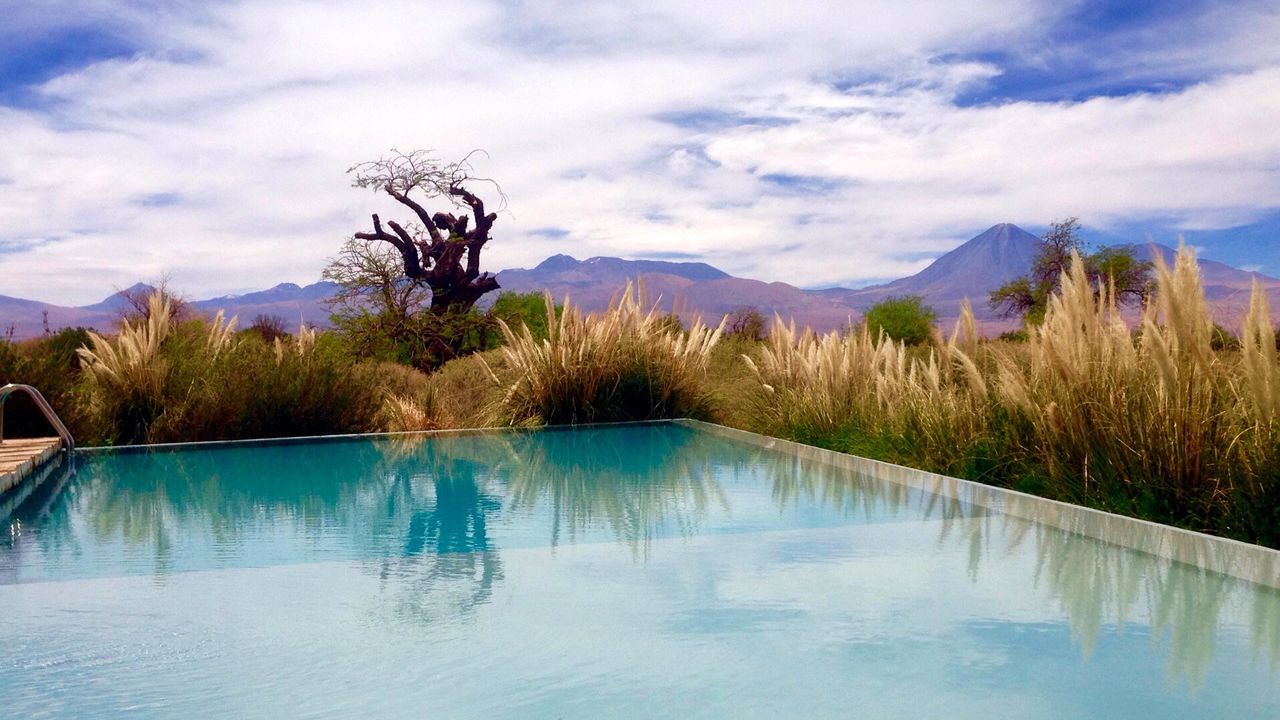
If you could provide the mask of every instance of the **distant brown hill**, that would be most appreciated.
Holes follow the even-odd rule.
[[[629,279],[639,279],[649,298],[689,319],[699,315],[712,321],[741,307],[755,307],[770,318],[774,313],[818,330],[833,330],[859,318],[871,305],[890,296],[921,295],[935,308],[944,327],[954,320],[965,297],[971,299],[984,333],[993,334],[1016,326],[1016,322],[992,317],[984,301],[992,289],[1029,271],[1038,238],[1013,224],[998,224],[946,253],[917,274],[885,284],[862,288],[802,289],[789,284],[734,277],[706,263],[656,261],[598,257],[581,260],[565,255],[554,255],[533,268],[503,270],[496,275],[504,291],[550,291],[558,302],[566,296],[589,312],[604,309]],[[246,325],[258,314],[280,316],[293,331],[302,323],[325,326],[330,312],[323,301],[334,293],[334,284],[321,282],[303,286],[287,283],[259,292],[194,301],[195,308],[211,313],[219,309],[238,315]],[[91,306],[66,307],[0,295],[0,334],[12,327],[16,338],[39,336],[45,325],[44,312],[51,330],[79,325],[104,330],[113,328],[124,302],[119,292]],[[1272,297],[1272,307],[1280,314],[1280,279],[1231,267],[1211,260],[1200,261],[1208,300],[1218,322],[1236,328],[1247,309],[1250,287],[1256,278]],[[1142,260],[1161,256],[1171,263],[1175,250],[1161,244],[1129,245]]]
[[[501,271],[497,277],[504,290],[523,292],[549,290],[557,302],[567,297],[576,305],[590,311],[604,310],[629,279],[639,280],[647,300],[659,303],[665,310],[678,312],[688,320],[698,315],[717,323],[720,316],[744,307],[754,307],[769,315],[775,313],[818,329],[827,330],[847,324],[851,309],[824,295],[779,282],[773,283],[734,277],[702,263],[661,263],[598,257],[580,261],[565,255],[557,255],[533,268]]]
[[[14,337],[19,339],[38,336],[43,333],[46,326],[53,331],[69,327],[81,327],[101,331],[114,330],[128,303],[124,297],[124,293],[146,293],[154,288],[139,282],[128,289],[114,293],[98,303],[84,306],[69,307],[0,295],[0,334],[8,333],[12,327]],[[248,324],[259,314],[280,316],[289,331],[296,332],[301,323],[316,326],[328,325],[329,312],[324,300],[334,293],[335,287],[332,283],[320,282],[305,286],[285,282],[267,290],[240,295],[224,296],[191,302],[195,308],[211,315],[222,308],[230,314],[239,315],[242,327]]]

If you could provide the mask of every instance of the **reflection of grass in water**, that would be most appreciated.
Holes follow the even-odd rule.
[[[666,528],[674,528],[683,535],[692,534],[712,503],[728,510],[728,503],[713,474],[715,438],[692,431],[655,426],[618,429],[595,429],[510,436],[512,461],[505,467],[512,508],[531,510],[546,501],[553,518],[551,543],[557,546],[566,534],[570,542],[589,530],[607,525],[620,540],[647,551],[650,541],[661,536]]]
[[[756,460],[767,468],[779,506],[815,503],[855,516],[904,515],[940,521],[938,547],[967,546],[970,578],[975,579],[984,560],[997,562],[1018,552],[1027,542],[1033,543],[1036,560],[1035,583],[1049,592],[1069,618],[1072,639],[1089,658],[1104,627],[1112,623],[1120,629],[1145,608],[1154,637],[1167,639],[1169,679],[1184,678],[1193,690],[1203,686],[1214,655],[1223,615],[1241,592],[1252,601],[1249,635],[1255,658],[1265,654],[1273,671],[1280,665],[1280,591],[1224,575],[1204,568],[1231,567],[1244,576],[1275,577],[1274,555],[1263,552],[1246,554],[1236,547],[1170,529],[1159,531],[1083,509],[1016,495],[1003,495],[1003,512],[988,513],[981,496],[992,491],[963,486],[950,479],[849,457],[836,464],[816,452],[810,457],[761,450]]]
[[[936,520],[941,522],[939,545],[945,543],[956,530],[956,520],[987,514],[985,510],[965,501],[957,490],[959,481],[944,476],[928,474],[896,466],[883,465],[849,457],[839,466],[820,456],[808,457],[786,453],[761,451],[753,462],[764,466],[772,487],[772,495],[781,510],[807,503],[832,509],[848,517],[861,516],[868,519],[884,515],[899,516],[908,514],[922,521]],[[980,526],[972,522],[963,526],[966,531],[980,531]]]
[[[1253,604],[1250,628],[1251,632],[1253,657],[1255,663],[1263,653],[1268,657],[1270,670],[1275,673],[1280,667],[1280,591],[1272,589],[1258,590],[1259,595]]]
[[[1078,508],[1007,494],[1000,514],[989,513],[979,491],[939,476],[852,459],[842,466],[811,456],[765,451],[726,466],[723,441],[704,433],[666,426],[424,437],[388,441],[318,444],[305,449],[279,447],[90,458],[70,484],[76,491],[59,493],[35,537],[46,554],[77,551],[70,516],[83,513],[96,536],[152,550],[158,573],[166,572],[176,537],[203,527],[224,548],[244,542],[244,535],[272,523],[292,522],[305,533],[344,526],[358,546],[379,556],[379,573],[404,584],[396,612],[419,618],[464,613],[487,601],[504,572],[487,527],[506,494],[512,510],[529,509],[545,502],[554,514],[553,544],[603,526],[638,551],[666,529],[690,533],[714,504],[729,509],[715,472],[754,472],[763,465],[779,508],[807,502],[855,516],[903,515],[940,521],[937,547],[966,547],[973,579],[984,562],[999,562],[1032,542],[1037,568],[1035,580],[1069,617],[1073,639],[1087,658],[1107,625],[1121,627],[1145,610],[1155,636],[1167,639],[1169,675],[1201,687],[1211,664],[1224,614],[1247,601],[1250,619],[1241,630],[1249,633],[1254,658],[1280,668],[1280,592],[1199,568],[1229,567],[1242,577],[1276,577],[1275,555],[1253,553],[1176,531],[1134,525]]]
[[[1089,656],[1103,627],[1111,623],[1120,628],[1145,606],[1154,638],[1167,638],[1169,680],[1184,678],[1192,690],[1202,687],[1214,656],[1223,616],[1243,592],[1251,601],[1255,621],[1249,633],[1253,652],[1268,652],[1273,670],[1280,656],[1275,629],[1256,622],[1258,617],[1280,617],[1280,594],[1275,590],[1205,568],[1228,567],[1244,577],[1274,577],[1273,556],[1264,552],[1249,552],[1217,541],[1165,528],[1150,526],[1135,527],[1131,522],[1075,507],[1011,495],[1006,511],[1006,527],[1027,526],[1035,539],[1037,558],[1037,584],[1043,583],[1070,618],[1073,638],[1080,642],[1085,656]]]
[[[78,503],[98,537],[116,536],[128,544],[145,545],[163,542],[174,529],[206,528],[219,544],[235,544],[246,530],[269,522],[294,521],[305,527],[319,525],[349,498],[355,486],[377,474],[381,457],[373,443],[319,443],[303,452],[291,446],[243,447],[190,452],[161,452],[92,458],[81,471]]]
[[[968,574],[976,580],[987,530],[986,510],[964,500],[956,479],[891,465],[885,465],[847,456],[838,465],[831,462],[823,451],[814,451],[810,457],[773,452],[761,453],[758,461],[765,465],[772,483],[773,495],[780,508],[797,505],[804,501],[837,510],[849,517],[860,515],[868,519],[883,515],[896,516],[910,515],[922,521],[939,521],[938,545],[940,549],[950,543],[965,543],[968,549]]]

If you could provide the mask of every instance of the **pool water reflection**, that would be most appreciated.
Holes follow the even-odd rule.
[[[771,717],[1149,717],[1280,716],[1280,594],[1274,553],[1200,539],[912,471],[674,423],[577,429],[360,439],[287,445],[250,445],[87,456],[69,481],[46,483],[14,511],[0,545],[0,640],[7,654],[0,691],[9,716],[334,717]]]

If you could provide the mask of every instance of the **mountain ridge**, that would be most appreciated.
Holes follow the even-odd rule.
[[[686,320],[698,315],[713,319],[742,307],[755,307],[768,316],[775,314],[821,331],[842,327],[877,302],[894,295],[923,295],[945,325],[957,316],[961,301],[968,296],[986,332],[999,332],[1017,324],[994,316],[983,301],[992,289],[1028,271],[1039,238],[1010,223],[999,223],[941,255],[920,272],[888,283],[861,288],[802,289],[790,284],[735,277],[707,263],[628,259],[600,256],[580,260],[564,253],[550,256],[532,268],[511,268],[496,273],[503,291],[549,291],[558,301],[566,296],[589,312],[606,308],[628,279],[640,280],[648,297],[658,299],[665,310],[679,312]],[[327,326],[330,311],[324,302],[338,287],[330,281],[307,284],[282,283],[264,290],[192,301],[193,308],[211,314],[220,309],[239,315],[244,325],[260,314],[280,316],[293,332],[302,323]],[[87,306],[69,307],[0,295],[0,333],[12,327],[14,338],[34,337],[44,332],[46,312],[50,330],[74,325],[109,331],[129,304],[123,294],[149,291],[151,286],[140,283]],[[1204,258],[1200,262],[1206,293],[1220,323],[1231,324],[1244,316],[1252,283],[1256,280],[1273,296],[1273,307],[1280,309],[1280,279]],[[1175,249],[1155,243],[1125,244],[1139,259],[1172,261]]]

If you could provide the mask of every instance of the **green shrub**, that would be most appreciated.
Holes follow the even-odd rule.
[[[517,329],[522,326],[528,327],[533,337],[539,341],[548,338],[548,306],[545,294],[534,292],[521,293],[509,292],[502,292],[488,312],[489,317],[503,322],[512,328]],[[502,339],[501,333],[493,333],[489,347],[496,347]],[[562,308],[556,306],[555,311],[558,318]]]
[[[451,312],[439,315],[426,311],[405,315],[390,312],[376,313],[367,311],[333,316],[334,329],[354,355],[362,359],[401,363],[429,373],[449,361],[491,347],[500,336],[493,318],[474,310],[464,312]]]
[[[18,342],[0,341],[0,385],[11,383],[29,384],[37,388],[74,435],[79,437],[87,432],[83,399],[77,394],[77,382],[80,372],[80,363],[75,351],[88,340],[88,332],[82,328],[66,329],[40,338]],[[11,396],[6,405],[3,430],[5,437],[31,437],[52,435],[53,431],[34,404],[23,393]]]
[[[927,342],[932,338],[934,325],[937,319],[936,311],[924,304],[921,296],[904,296],[889,298],[877,303],[868,310],[862,321],[874,339],[883,333],[893,340],[912,345],[919,345]]]
[[[1216,351],[1238,351],[1240,348],[1240,340],[1226,328],[1214,322],[1210,340],[1211,348]]]
[[[503,389],[492,381],[493,372],[505,378],[510,374],[501,350],[492,350],[451,361],[428,377],[434,394],[437,422],[441,427],[456,428],[469,428],[493,426],[501,421]]]
[[[728,315],[725,330],[726,337],[733,337],[751,341],[761,341],[766,337],[767,329],[766,319],[756,307],[741,307],[734,310]]]

